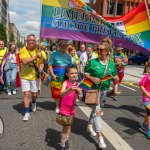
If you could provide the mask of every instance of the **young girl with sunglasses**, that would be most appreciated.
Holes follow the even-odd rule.
[[[82,98],[82,92],[80,88],[78,88],[77,78],[78,74],[78,71],[76,66],[74,65],[68,65],[66,69],[66,73],[65,74],[67,78],[63,83],[60,95],[61,95],[61,99],[59,107],[60,113],[61,114],[66,116],[70,115],[74,116],[75,114],[75,101],[77,97],[80,98]],[[68,141],[71,130],[71,126],[64,126],[62,127],[61,138],[61,146],[59,150],[68,150],[69,148]]]

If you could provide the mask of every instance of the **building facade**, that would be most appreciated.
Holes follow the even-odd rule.
[[[20,34],[15,24],[14,23],[10,23],[9,26],[9,36],[10,38],[12,33],[14,36],[14,41],[16,44],[19,40],[20,42]]]
[[[0,23],[2,23],[6,28],[6,33],[8,36],[9,24],[9,0],[0,0]]]
[[[105,17],[118,17],[123,15],[132,10],[136,7],[142,2],[144,1],[142,0],[90,0],[89,5],[98,13],[102,16]],[[148,3],[147,4],[150,11],[150,0],[144,0]]]

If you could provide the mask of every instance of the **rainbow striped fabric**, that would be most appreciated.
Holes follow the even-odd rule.
[[[100,82],[106,82],[104,81],[109,80],[113,78],[113,76],[111,75],[107,75],[100,79]]]
[[[48,86],[51,80],[51,76],[47,74],[47,73],[43,71],[41,74],[41,80],[44,85]]]
[[[144,106],[148,109],[150,110],[150,101],[146,101],[148,102],[144,102]]]
[[[112,39],[114,46],[119,46],[130,49],[134,49],[138,51],[145,51],[149,50],[150,53],[149,45],[146,44],[149,40],[149,32],[146,32],[149,30],[148,21],[144,20],[146,19],[145,12],[141,10],[142,14],[136,17],[133,17],[135,21],[128,23],[128,28],[127,35],[131,34],[133,35],[131,36],[126,36],[126,32],[124,35],[117,27],[116,24],[114,25],[107,21],[101,16],[97,13],[89,6],[81,0],[42,0],[42,5],[41,24],[40,35],[42,38],[59,39],[63,39],[80,41],[92,43],[97,43],[101,42],[102,39],[109,36]],[[137,24],[136,18],[140,18],[138,20],[144,22],[141,24]],[[133,33],[133,31],[138,30],[136,33]],[[134,15],[139,14],[139,13],[135,12]],[[137,33],[141,32],[145,32],[141,34]],[[120,21],[119,20],[123,25],[124,22]],[[140,17],[143,16],[144,14],[144,17]],[[126,24],[126,20],[124,20],[125,21]]]
[[[143,1],[140,5],[133,10],[122,16],[123,17],[113,18],[105,17],[106,20],[110,22],[121,31],[133,40],[138,42],[141,46],[149,50],[150,50],[150,19],[149,21],[148,16],[145,4]]]
[[[83,91],[88,92],[86,91],[90,90],[94,83],[90,80],[86,78],[85,78],[79,83],[78,87],[82,89]]]

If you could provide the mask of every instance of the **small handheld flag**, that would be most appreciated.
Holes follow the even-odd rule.
[[[41,79],[43,84],[47,86],[48,86],[51,80],[51,76],[47,74],[47,73],[43,71],[41,74]]]
[[[85,91],[86,93],[89,89],[90,90],[94,83],[90,80],[86,78],[85,78],[80,82],[78,87]]]
[[[111,75],[107,75],[105,76],[99,80],[101,81],[99,82],[104,82],[105,81],[113,78],[113,76]]]

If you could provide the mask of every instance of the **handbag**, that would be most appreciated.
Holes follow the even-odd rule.
[[[6,60],[4,67],[5,72],[6,72],[10,69],[9,64]]]
[[[85,103],[85,104],[90,105],[92,105],[99,104],[100,90],[89,90],[86,92]]]
[[[72,125],[74,116],[72,115],[68,115],[68,116],[60,114],[57,114],[56,118],[56,122],[61,125],[65,126],[69,126]]]
[[[85,104],[90,105],[96,105],[100,103],[100,96],[101,92],[100,94],[100,89],[103,83],[101,83],[99,89],[95,90],[88,90],[86,93],[85,100]],[[103,75],[103,78],[105,76],[107,71],[109,59],[108,60],[108,61],[105,68]]]

